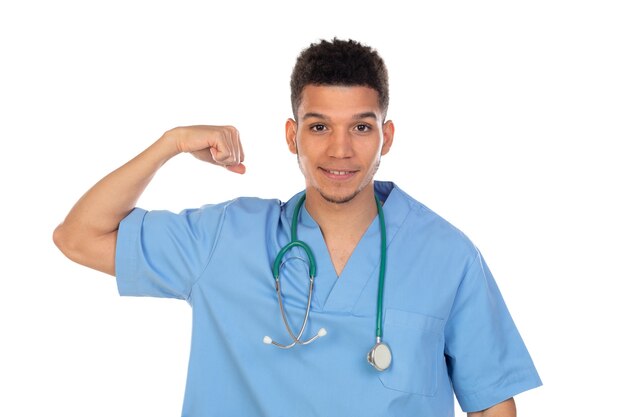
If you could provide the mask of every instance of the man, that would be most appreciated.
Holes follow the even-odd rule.
[[[391,183],[373,182],[382,155],[388,154],[394,139],[394,124],[386,118],[388,91],[386,66],[375,51],[356,42],[336,40],[311,45],[298,58],[291,81],[294,118],[285,123],[287,146],[296,156],[307,188],[287,202],[245,198],[177,213],[136,209],[135,203],[158,169],[173,156],[185,152],[239,174],[245,173],[244,153],[235,127],[197,126],[171,129],[139,155],[95,184],[76,204],[54,234],[55,243],[72,260],[115,276],[121,295],[172,297],[188,300],[193,309],[193,336],[183,416],[453,416],[453,391],[469,416],[515,416],[513,395],[542,384],[482,256],[463,234]],[[316,278],[311,297],[309,290],[309,274]]]

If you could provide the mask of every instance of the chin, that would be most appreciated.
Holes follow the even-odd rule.
[[[351,193],[335,195],[329,194],[319,189],[317,190],[323,199],[328,202],[336,204],[343,204],[351,202],[360,192],[362,190],[357,190]]]

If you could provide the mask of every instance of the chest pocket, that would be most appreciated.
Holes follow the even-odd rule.
[[[390,309],[386,309],[384,318],[383,339],[389,345],[392,352],[392,363],[390,368],[379,374],[379,379],[386,388],[409,393],[427,396],[435,396],[437,389],[438,373],[443,365],[443,330],[444,320],[406,311]]]

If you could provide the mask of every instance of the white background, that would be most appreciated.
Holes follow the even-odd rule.
[[[390,71],[391,103],[388,115],[396,124],[395,146],[383,160],[378,179],[390,179],[461,229],[479,246],[491,268],[546,385],[517,397],[519,416],[621,415],[625,373],[624,308],[626,205],[624,193],[626,121],[626,12],[619,1],[425,2],[320,1],[310,2],[140,2],[126,1],[88,2],[2,1],[0,8],[0,193],[1,199],[0,416],[180,416],[189,347],[190,309],[184,301],[118,298],[114,279],[67,261],[51,242],[52,231],[83,192],[97,180],[148,146],[170,127],[189,124],[232,124],[239,128],[246,149],[248,173],[241,177],[183,155],[164,166],[140,201],[141,207],[177,210],[244,194],[286,199],[303,186],[295,159],[284,145],[283,122],[290,116],[289,76],[298,51],[321,38],[352,37],[378,49]]]

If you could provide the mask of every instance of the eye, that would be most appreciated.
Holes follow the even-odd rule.
[[[371,130],[371,126],[367,124],[362,123],[355,125],[355,130],[360,133],[365,133],[370,131]]]
[[[323,132],[326,130],[326,126],[324,124],[318,123],[310,126],[310,130],[313,132]]]

